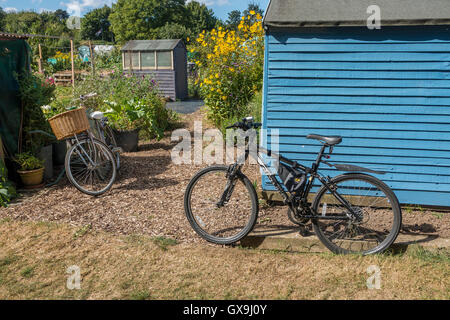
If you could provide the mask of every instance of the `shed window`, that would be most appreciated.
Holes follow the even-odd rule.
[[[142,69],[143,68],[152,68],[152,70],[155,66],[155,52],[141,52]]]
[[[132,55],[132,65],[134,69],[138,69],[140,66],[140,57],[139,52],[133,52]]]
[[[157,53],[157,64],[158,68],[172,68],[172,55],[171,51],[160,51],[158,52]]]
[[[123,69],[129,69],[130,61],[130,53],[131,55],[132,63],[132,67],[134,70],[151,69],[173,69],[173,51],[150,51],[142,52],[139,51],[135,52],[123,52]]]
[[[138,69],[140,68],[139,53],[140,52],[132,52],[131,55],[133,69]],[[124,68],[128,69],[130,64],[130,54],[129,52],[125,52],[123,58],[124,58],[123,65]]]
[[[123,66],[126,70],[127,69],[129,68],[130,60],[129,53],[127,52],[125,52],[123,56]]]

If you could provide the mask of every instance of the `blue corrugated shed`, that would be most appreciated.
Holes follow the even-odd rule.
[[[306,134],[343,135],[343,142],[336,147],[330,161],[336,163],[351,163],[373,169],[388,171],[386,175],[377,176],[393,188],[401,203],[450,206],[450,27],[441,20],[435,19],[433,23],[411,20],[398,26],[384,25],[381,30],[368,30],[361,21],[361,26],[344,27],[328,26],[322,20],[321,27],[302,26],[278,27],[270,6],[277,7],[272,0],[265,20],[266,32],[266,49],[263,110],[263,128],[280,130],[280,153],[287,157],[309,165],[316,156],[319,146],[316,141],[306,139]],[[322,173],[333,176],[341,173],[326,166],[322,166]],[[287,1],[297,3],[301,8],[317,2],[306,1]],[[268,179],[263,178],[263,189],[273,190]],[[308,25],[308,21],[303,21],[300,25]],[[448,11],[450,6],[443,9]]]

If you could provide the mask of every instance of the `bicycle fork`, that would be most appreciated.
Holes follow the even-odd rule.
[[[236,185],[238,177],[238,173],[241,167],[242,166],[238,164],[234,164],[229,166],[226,176],[228,178],[226,186],[219,202],[215,205],[219,208],[224,206],[230,199]]]

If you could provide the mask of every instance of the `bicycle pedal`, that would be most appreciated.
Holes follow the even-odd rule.
[[[303,237],[307,237],[311,235],[312,234],[308,228],[307,226],[300,226],[299,234]]]

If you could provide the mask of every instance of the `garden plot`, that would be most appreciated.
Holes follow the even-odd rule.
[[[140,143],[139,152],[123,154],[123,165],[118,178],[111,191],[100,197],[91,197],[78,192],[74,187],[64,180],[56,186],[42,190],[13,204],[8,208],[0,208],[0,218],[10,218],[16,220],[49,221],[68,223],[75,226],[107,231],[117,234],[140,234],[150,236],[161,236],[173,238],[180,242],[203,242],[191,228],[184,215],[183,198],[185,189],[192,176],[204,166],[186,165],[174,165],[171,160],[171,150],[176,143],[170,141],[170,135],[158,142],[153,141]],[[450,214],[419,208],[408,208],[403,208],[403,224],[402,233],[426,235],[434,237],[450,238]],[[286,215],[286,206],[270,206],[261,199],[258,226],[283,229],[294,227]],[[248,165],[244,169],[250,180],[260,186],[260,176],[258,166]],[[194,120],[201,120],[203,116],[202,110],[192,114],[183,116],[185,127],[192,131]],[[203,130],[207,129],[207,125],[203,124]]]

